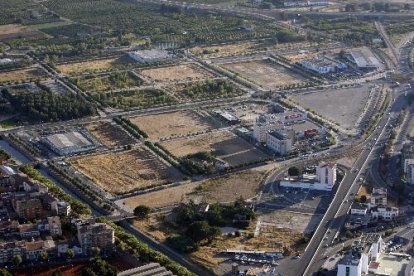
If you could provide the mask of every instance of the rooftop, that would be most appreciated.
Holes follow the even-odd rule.
[[[359,48],[351,49],[350,54],[353,60],[354,60],[358,67],[379,67],[382,65],[379,61],[374,55],[370,49],[366,47],[361,47]]]
[[[58,149],[68,148],[73,147],[81,147],[93,145],[93,143],[89,140],[80,132],[76,131],[72,131],[72,132],[61,133],[57,134],[53,134],[46,137],[45,139],[55,147]]]

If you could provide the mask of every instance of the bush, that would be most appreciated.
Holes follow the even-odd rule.
[[[199,247],[197,243],[196,243],[190,238],[186,236],[182,235],[172,235],[174,236],[169,236],[167,239],[167,243],[172,247],[182,253],[190,253],[196,251]]]

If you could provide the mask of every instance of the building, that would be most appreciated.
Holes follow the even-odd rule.
[[[325,133],[325,129],[320,127],[314,123],[310,121],[306,120],[307,121],[301,121],[291,125],[287,126],[287,128],[292,129],[295,133],[295,137],[298,138],[309,138],[320,134]]]
[[[349,58],[352,62],[356,64],[358,68],[365,69],[376,69],[382,66],[381,62],[377,59],[373,53],[369,48],[364,46],[365,47],[356,48],[352,49],[349,53]]]
[[[318,57],[316,58],[303,60],[298,63],[302,65],[302,66],[317,73],[322,74],[334,73],[335,72],[347,69],[347,65],[336,60],[328,57],[322,56],[323,57]]]
[[[301,121],[303,121],[307,119],[307,114],[303,112],[297,111],[289,111],[291,112],[286,112],[279,115],[279,121],[284,124],[289,123],[295,123]]]
[[[285,155],[291,151],[293,144],[293,137],[286,132],[284,131],[272,131],[274,132],[267,133],[266,143],[267,147],[268,147],[275,152],[281,155]]]
[[[368,211],[368,207],[365,204],[357,203],[354,202],[351,207],[350,213],[352,214],[350,215],[358,215],[363,216],[367,215]]]
[[[231,125],[234,125],[240,123],[240,119],[234,115],[226,111],[220,110],[213,110],[214,114],[223,121]]]
[[[321,162],[316,169],[316,174],[304,174],[299,178],[295,179],[290,177],[284,179],[280,182],[280,186],[286,188],[295,188],[315,190],[328,191],[332,190],[336,182],[336,173],[337,165],[332,163],[327,163]]]
[[[26,260],[37,260],[39,259],[39,255],[43,252],[47,252],[50,257],[54,255],[54,252],[56,248],[55,242],[52,240],[31,240],[33,241],[25,242],[25,254]]]
[[[284,7],[288,8],[295,7],[305,7],[322,6],[328,6],[329,4],[329,2],[327,1],[295,1],[293,2],[284,2]]]
[[[45,217],[46,213],[45,209],[43,207],[42,202],[40,199],[36,198],[30,198],[32,199],[27,199],[19,200],[15,201],[14,207],[15,211],[19,217],[29,219],[27,220],[37,219]]]
[[[83,223],[77,223],[77,235],[78,241],[81,246],[82,250],[86,255],[90,254],[91,248],[96,247],[102,250],[108,250],[112,248],[115,242],[114,229],[108,225],[103,223],[87,222]]]
[[[332,188],[336,182],[337,178],[337,165],[334,163],[329,163],[321,162],[316,169],[316,179],[320,184],[325,185]]]
[[[173,55],[168,52],[169,51],[163,50],[152,49],[148,50],[142,50],[131,52],[128,53],[129,57],[133,59],[138,62],[156,62],[171,59],[173,58]]]
[[[381,219],[387,221],[395,219],[399,214],[399,209],[396,207],[376,206],[370,210],[372,218],[377,219]]]
[[[370,271],[370,264],[376,264],[385,247],[384,243],[380,235],[376,234],[367,234],[366,236],[362,236],[360,240],[355,243],[352,248],[338,263],[337,276],[359,276],[368,274]]]
[[[278,122],[278,118],[274,115],[270,115],[266,114],[267,115],[260,115],[257,119],[255,124],[253,128],[253,136],[255,140],[261,143],[265,143],[267,138],[267,134],[276,130],[279,129],[283,128],[283,125]]]
[[[173,275],[173,273],[169,271],[158,263],[150,263],[145,265],[127,270],[120,272],[116,275],[121,276],[138,276],[157,275],[161,275],[166,276]]]
[[[370,203],[369,201],[370,208],[376,206],[380,205],[385,206],[388,204],[387,197],[387,189],[385,188],[373,188],[370,198]]]
[[[92,150],[97,147],[96,143],[90,135],[85,132],[81,131],[70,131],[72,132],[59,133],[50,135],[43,138],[42,141],[48,148],[54,152],[59,155],[66,155],[78,153]]]
[[[51,236],[61,236],[62,234],[61,222],[59,217],[57,216],[52,216],[47,218],[47,224],[45,224],[45,230],[49,232]]]
[[[19,232],[20,236],[22,239],[38,237],[40,236],[40,232],[36,224],[28,223],[27,224],[23,224],[19,225]]]
[[[1,242],[0,245],[0,263],[2,264],[12,262],[14,256],[21,256],[23,259],[25,252],[25,241],[14,241],[12,242]]]
[[[407,180],[407,183],[411,185],[414,185],[414,159],[404,159],[404,172],[406,176]]]

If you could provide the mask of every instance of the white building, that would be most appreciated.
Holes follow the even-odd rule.
[[[291,112],[287,112],[280,114],[279,119],[280,122],[283,123],[292,123],[305,120],[307,119],[307,113],[297,111],[293,111]]]
[[[280,154],[281,155],[285,155],[289,152],[291,151],[293,143],[293,137],[289,137],[292,135],[288,135],[288,133],[280,131],[274,131],[270,133],[267,133],[266,144],[269,148],[275,152]]]
[[[371,214],[372,218],[377,218],[382,219],[386,221],[392,220],[396,218],[397,217],[399,213],[399,209],[396,207],[377,206],[371,209]]]
[[[156,62],[165,60],[172,59],[173,55],[171,55],[168,51],[164,50],[150,49],[152,50],[142,50],[131,52],[128,53],[129,57],[133,59],[138,62]]]
[[[413,185],[414,183],[414,159],[405,159],[404,162],[404,172],[406,176],[408,184]]]
[[[376,69],[380,67],[381,67],[381,63],[375,56],[369,48],[364,46],[364,47],[357,48],[353,49],[349,52],[350,56],[350,60],[356,64],[359,68],[364,69]]]
[[[347,65],[343,63],[337,61],[331,58],[326,57],[322,56],[317,58],[303,60],[299,62],[301,65],[308,69],[318,73],[321,74],[325,74],[332,73],[337,71],[346,69]]]
[[[365,216],[368,212],[368,207],[366,205],[358,203],[353,203],[350,211],[351,215],[356,215]]]
[[[348,254],[344,256],[344,257],[338,264],[337,276],[358,276],[365,275],[370,272],[370,263],[377,262],[384,248],[384,243],[380,235],[374,234],[368,234],[367,236],[361,237],[361,241],[357,242]]]
[[[286,178],[280,182],[280,187],[291,188],[297,188],[315,190],[328,191],[332,190],[336,182],[336,172],[337,166],[336,164],[328,163],[321,162],[318,166],[316,170],[316,174],[314,175],[304,174],[300,180],[291,178]]]

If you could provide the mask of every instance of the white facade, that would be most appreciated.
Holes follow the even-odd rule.
[[[362,266],[362,261],[360,260],[355,260],[355,262],[351,262],[347,264],[338,264],[338,269],[337,276],[361,276],[362,274],[362,270],[361,272]]]
[[[318,166],[316,170],[316,178],[318,182],[324,185],[328,186],[333,187],[337,179],[337,172],[336,174],[337,165],[332,163],[325,163],[321,162]]]
[[[266,143],[269,148],[275,152],[284,155],[291,151],[293,142],[293,139],[288,137],[288,135],[283,133],[273,132],[271,133],[267,133]]]
[[[397,217],[399,213],[399,209],[395,207],[376,207],[371,210],[371,216],[374,218],[379,218],[385,220],[391,220]]]
[[[366,205],[358,204],[353,204],[351,207],[351,212],[350,210],[351,215],[359,215],[363,216],[367,214],[368,212],[368,207],[364,206]]]
[[[279,123],[275,122],[270,122],[272,123],[258,123],[254,125],[253,132],[253,136],[258,142],[262,143],[266,142],[267,135],[268,133],[276,130],[279,128],[281,128],[281,125]]]
[[[172,58],[172,54],[171,56],[168,51],[164,50],[160,50],[153,49],[149,50],[143,50],[131,52],[128,53],[129,57],[130,57],[136,61],[141,62],[155,62],[170,59]]]

